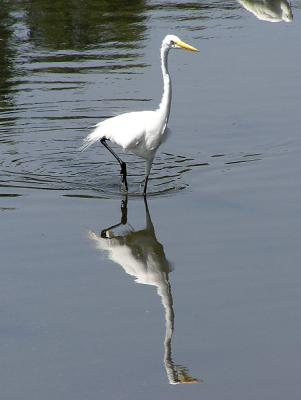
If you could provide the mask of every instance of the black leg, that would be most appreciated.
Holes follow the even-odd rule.
[[[127,191],[128,191],[127,178],[127,172],[126,163],[124,162],[121,163],[121,168],[122,182],[124,183],[126,190]]]
[[[121,219],[120,223],[115,224],[101,231],[101,237],[106,239],[108,238],[107,233],[109,231],[127,223],[127,210],[128,198],[126,194],[126,197],[122,200],[121,205]]]
[[[144,187],[144,191],[143,192],[144,196],[146,196],[147,187],[149,176],[147,175],[145,179]]]
[[[120,158],[112,149],[106,142],[107,139],[106,138],[102,138],[100,141],[114,157],[118,162],[120,164],[121,170],[122,179],[122,183],[124,183],[126,191],[128,191],[127,178],[127,174],[126,163],[120,159]]]
[[[125,225],[127,222],[127,208],[128,200],[128,196],[126,193],[126,196],[124,200],[122,200],[121,205],[121,224]]]

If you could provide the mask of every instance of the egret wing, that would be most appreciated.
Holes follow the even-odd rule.
[[[154,115],[154,111],[139,111],[137,112],[132,112],[119,115],[105,120],[98,123],[95,128],[84,140],[81,150],[84,150],[93,144],[103,138],[105,138],[121,146],[125,150],[127,150],[134,146],[142,140],[146,133],[149,122]]]

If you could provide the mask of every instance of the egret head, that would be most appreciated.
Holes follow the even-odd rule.
[[[179,37],[178,37],[174,35],[167,35],[164,39],[162,45],[164,47],[169,50],[170,49],[183,49],[195,52],[199,50],[192,46],[180,40]]]

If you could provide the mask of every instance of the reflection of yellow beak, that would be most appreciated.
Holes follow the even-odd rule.
[[[192,46],[191,46],[188,44],[180,40],[179,40],[175,42],[178,46],[184,49],[195,52],[198,52],[199,50]]]

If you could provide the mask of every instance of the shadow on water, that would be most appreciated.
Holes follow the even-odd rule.
[[[146,18],[143,14],[145,7],[145,0],[129,0],[125,2],[122,0],[114,0],[114,2],[107,0],[88,0],[84,2],[72,1],[66,2],[59,0],[52,1],[51,3],[47,0],[41,0],[43,1],[26,3],[25,7],[29,30],[31,39],[39,45],[48,48],[56,49],[77,48],[82,48],[93,43],[99,43],[104,42],[106,45],[111,42],[116,42],[127,47],[134,46],[140,35],[143,35],[144,23]]]
[[[0,144],[8,144],[14,147],[14,151],[19,152],[18,140],[21,135],[23,142],[32,142],[35,135],[40,145],[45,138],[45,132],[52,132],[51,141],[56,140],[55,129],[60,138],[74,118],[78,120],[84,119],[87,127],[88,110],[92,109],[91,104],[85,105],[85,99],[77,97],[79,90],[87,83],[87,79],[80,74],[96,72],[107,74],[128,74],[139,73],[140,69],[145,67],[145,63],[136,61],[141,55],[146,28],[145,0],[125,1],[89,0],[84,2],[55,0],[51,2],[44,0],[37,2],[2,2],[0,9],[0,103],[1,110],[0,123]],[[98,96],[99,101],[105,100],[109,104],[114,101]],[[66,124],[55,124],[59,119],[63,119]],[[93,75],[90,79],[95,83]],[[60,91],[65,95],[59,95]]]
[[[100,234],[90,231],[89,237],[101,251],[105,252],[110,260],[120,265],[127,274],[135,278],[135,282],[156,287],[164,309],[165,317],[164,359],[164,365],[168,379],[170,384],[191,383],[199,383],[198,379],[192,377],[187,368],[174,362],[172,358],[172,338],[174,330],[174,323],[175,315],[173,307],[173,300],[169,278],[169,274],[172,270],[171,264],[166,257],[163,245],[158,241],[152,221],[146,199],[144,200],[145,206],[145,228],[141,230],[135,230],[128,221],[128,213],[127,209],[128,201],[127,197],[121,202],[121,219],[119,223],[102,230]]]
[[[1,4],[4,2],[1,2],[0,9],[0,110],[2,115],[5,111],[10,111],[14,104],[12,92],[12,89],[15,72],[13,58],[14,60],[14,49],[13,42],[14,32],[12,27],[16,19],[12,15],[12,10],[13,8],[11,4]],[[13,115],[8,115],[4,117],[0,116],[0,142],[11,142],[10,132],[10,128],[13,124],[15,119]]]

